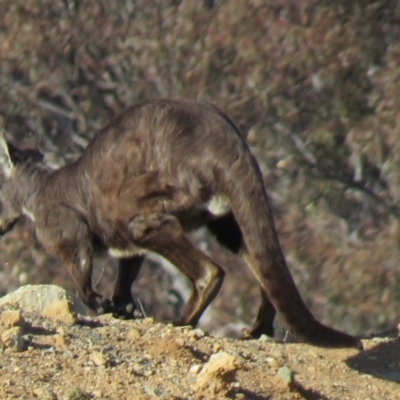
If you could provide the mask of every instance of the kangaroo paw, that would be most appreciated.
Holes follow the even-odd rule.
[[[129,320],[130,319],[138,319],[143,318],[143,314],[137,309],[135,304],[132,299],[112,299],[112,312],[114,317],[116,318]]]
[[[257,322],[253,327],[249,328],[245,328],[242,333],[241,338],[243,340],[248,340],[261,338],[259,337],[264,334],[268,336],[273,338],[274,336],[274,329],[272,323],[267,323]]]
[[[112,312],[113,308],[111,301],[97,294],[91,302],[90,307],[91,308],[95,311],[97,315],[100,315]]]

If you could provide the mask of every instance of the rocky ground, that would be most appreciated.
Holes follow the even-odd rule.
[[[100,317],[88,317],[76,313],[81,307],[78,301],[58,287],[42,285],[22,288],[17,292],[0,299],[0,399],[58,399],[73,400],[96,399],[258,399],[400,399],[400,341],[396,336],[364,340],[365,351],[322,349],[297,343],[274,343],[266,338],[248,341],[211,337],[200,329],[180,328],[154,322],[151,318],[134,321],[117,320],[108,315]]]

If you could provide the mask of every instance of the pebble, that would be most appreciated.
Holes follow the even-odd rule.
[[[56,400],[57,398],[57,397],[54,392],[50,389],[44,388],[35,388],[34,390],[33,388],[33,393],[38,399],[43,400]]]
[[[293,378],[293,374],[292,370],[288,367],[286,366],[284,366],[279,368],[277,373],[276,375],[279,380],[283,383],[288,386],[292,383]]]
[[[195,364],[191,366],[189,370],[189,373],[197,375],[201,370],[204,367],[200,364]]]
[[[184,348],[186,344],[185,345],[185,341],[181,338],[176,338],[178,339],[174,339],[176,340],[174,341],[177,346],[177,347],[182,348]]]
[[[276,359],[273,357],[267,357],[266,360],[267,363],[270,367],[275,368],[276,368],[278,364]]]
[[[262,334],[259,338],[258,340],[262,342],[274,342],[274,338],[271,337],[265,334]]]
[[[102,352],[98,351],[92,351],[89,356],[89,360],[93,362],[96,366],[105,366],[108,364],[108,360],[107,358]]]
[[[17,326],[23,327],[24,323],[24,320],[20,310],[9,310],[2,312],[0,315],[0,325],[6,328],[19,327]]]
[[[222,345],[218,343],[215,343],[213,346],[213,351],[216,353],[220,351],[221,349],[222,351]]]
[[[143,325],[150,325],[154,324],[154,318],[152,317],[146,317],[146,318],[142,320]]]
[[[194,391],[207,391],[208,389],[210,395],[214,395],[218,394],[222,396],[225,393],[231,388],[231,384],[234,383],[235,378],[235,374],[241,364],[241,363],[235,356],[223,351],[221,351],[212,355],[207,363],[203,367],[199,373],[196,382],[193,386]]]
[[[4,346],[4,348],[10,351],[15,352],[22,352],[24,348],[24,340],[22,336],[22,331],[20,327],[13,327],[2,332],[1,336],[1,340]]]
[[[64,348],[68,346],[68,342],[66,340],[65,336],[59,335],[55,335],[54,338],[55,346],[58,348]]]
[[[127,339],[133,341],[134,341],[141,337],[141,334],[139,330],[135,328],[133,328],[129,330],[126,336]]]
[[[70,301],[66,300],[60,300],[55,302],[44,308],[41,314],[43,317],[63,322],[64,323],[69,326],[75,325],[77,321],[77,317],[75,312],[72,309]]]
[[[191,339],[198,340],[206,336],[205,332],[201,329],[197,328],[198,329],[194,329],[188,332],[188,335]]]

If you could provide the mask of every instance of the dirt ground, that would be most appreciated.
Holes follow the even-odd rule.
[[[22,342],[18,351],[3,346],[0,356],[0,399],[59,399],[74,400],[97,399],[258,399],[400,399],[400,340],[395,337],[378,338],[363,341],[365,351],[323,349],[296,343],[276,343],[264,338],[248,341],[211,337],[200,329],[180,328],[155,322],[150,318],[134,321],[117,320],[108,315],[100,317],[81,317],[71,320],[58,314],[49,317],[17,309],[18,320],[15,324],[20,326]],[[0,311],[1,321],[7,320],[10,309],[3,307]]]

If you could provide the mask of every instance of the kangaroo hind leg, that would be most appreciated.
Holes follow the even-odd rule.
[[[204,311],[218,293],[222,284],[224,276],[224,271],[214,262],[199,249],[186,237],[180,224],[175,217],[167,215],[153,216],[144,230],[143,229],[143,221],[140,221],[141,228],[145,233],[136,243],[142,247],[155,252],[164,257],[179,269],[191,281],[193,288],[179,320],[174,323],[177,325],[188,325],[195,326]],[[135,234],[135,221],[132,221],[131,231]]]
[[[211,220],[207,223],[208,230],[215,235],[218,242],[232,252],[236,254],[239,253],[246,256],[247,251],[243,241],[243,236],[239,226],[235,218],[231,212],[225,215]],[[276,311],[267,294],[264,289],[260,286],[261,297],[262,301],[254,325],[250,328],[245,330],[242,337],[244,339],[258,338],[263,334],[273,337],[274,335],[274,330],[273,323],[276,313]]]
[[[259,337],[264,334],[271,337],[274,337],[274,328],[273,324],[276,313],[275,307],[274,307],[264,290],[260,286],[261,297],[262,301],[255,321],[252,327],[243,331],[242,339],[255,339]]]

